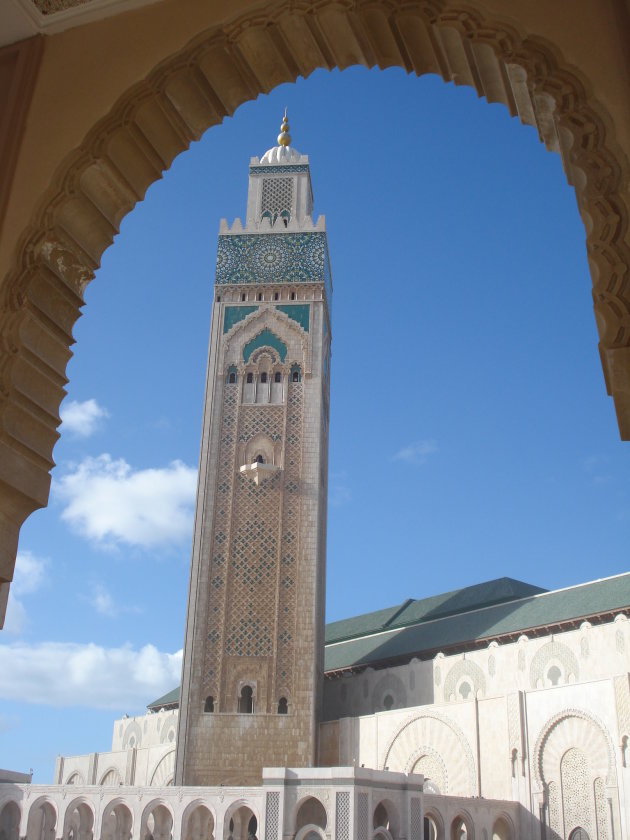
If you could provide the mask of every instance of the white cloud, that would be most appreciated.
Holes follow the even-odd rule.
[[[58,496],[67,503],[61,517],[75,530],[89,539],[102,543],[121,542],[142,547],[155,547],[168,543],[176,543],[191,537],[197,471],[177,460],[166,467],[134,471],[124,459],[113,460],[107,453],[95,458],[87,458],[58,481],[55,489]]]
[[[15,635],[22,633],[28,624],[27,612],[22,601],[22,596],[32,594],[40,588],[45,580],[45,571],[47,564],[47,560],[39,558],[29,551],[22,551],[17,553],[14,575],[10,588],[4,627],[5,632]]]
[[[111,595],[107,589],[101,585],[95,585],[93,589],[92,596],[88,599],[92,605],[99,614],[111,617],[117,617],[119,610]]]
[[[21,643],[0,646],[0,695],[3,699],[57,706],[84,706],[109,709],[137,708],[172,689],[181,679],[182,650],[172,654],[159,651],[152,645],[146,645],[138,650],[125,646],[117,648],[106,648],[93,644],[84,645],[67,643],[46,642],[33,645]]]
[[[90,399],[84,402],[72,401],[66,403],[62,406],[60,414],[63,425],[62,432],[70,432],[81,437],[89,437],[95,432],[98,425],[101,420],[109,416],[107,410],[99,405],[95,399]]]
[[[438,448],[437,443],[433,440],[420,440],[412,443],[401,449],[393,456],[392,460],[401,461],[412,464],[422,464],[426,462],[428,456],[437,452]]]

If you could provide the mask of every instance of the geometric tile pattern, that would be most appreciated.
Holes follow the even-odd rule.
[[[278,840],[279,820],[279,793],[275,792],[271,792],[266,794],[266,808],[265,831],[265,836],[266,840]]]
[[[222,636],[226,607],[226,581],[229,544],[228,539],[231,515],[233,484],[235,478],[234,469],[236,442],[236,422],[239,385],[225,383],[223,395],[223,413],[221,423],[220,455],[218,460],[219,468],[216,484],[216,492],[214,518],[214,528],[210,548],[210,577],[212,590],[209,600],[206,622],[207,642],[205,646],[203,677],[204,692],[206,696],[214,696],[216,705],[219,697],[220,667],[223,644]]]
[[[220,235],[218,243],[216,278],[216,285],[271,283],[305,283],[324,282],[329,306],[331,301],[331,276],[326,234],[322,232],[294,233],[258,235],[254,234]]]
[[[273,174],[296,174],[309,172],[309,168],[308,164],[296,165],[273,166]],[[249,175],[269,175],[270,170],[270,166],[249,166]]]
[[[292,205],[293,183],[293,178],[267,178],[263,180],[262,188],[261,207],[261,216],[268,212],[272,218],[273,223],[280,212],[285,211],[289,213]]]
[[[336,840],[350,840],[350,794],[346,792],[338,792],[336,795],[336,830],[335,834]]]
[[[289,700],[294,690],[293,680],[294,642],[296,623],[297,594],[294,584],[299,554],[300,512],[299,491],[300,486],[303,412],[303,383],[289,382],[287,398],[287,420],[285,444],[284,473],[284,498],[282,518],[282,534],[278,599],[278,639],[276,665],[275,694],[276,698],[288,693]]]

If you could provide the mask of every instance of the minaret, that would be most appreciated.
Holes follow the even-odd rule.
[[[185,641],[175,783],[188,785],[259,784],[264,766],[308,767],[315,764],[322,691],[329,402],[331,277],[324,217],[312,222],[313,200],[308,157],[292,147],[286,110],[277,145],[250,162],[246,224],[221,221],[212,317]]]

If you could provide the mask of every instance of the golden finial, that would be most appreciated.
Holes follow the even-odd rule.
[[[281,127],[281,132],[278,136],[277,141],[279,146],[290,146],[291,141],[291,137],[289,133],[289,126],[287,114],[287,108],[285,107],[284,115]]]

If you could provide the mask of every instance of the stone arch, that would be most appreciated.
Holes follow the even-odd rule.
[[[55,840],[58,815],[56,805],[45,797],[40,797],[33,802],[30,807],[27,821],[26,840]]]
[[[550,719],[542,729],[536,741],[533,753],[535,776],[540,785],[547,784],[556,779],[562,758],[567,751],[576,746],[580,746],[588,756],[594,775],[604,777],[608,785],[616,785],[616,775],[613,743],[603,723],[591,714],[579,709],[566,709]]]
[[[450,835],[450,840],[474,840],[474,822],[470,814],[464,809],[460,809],[451,822]]]
[[[439,810],[433,805],[425,807],[424,813],[423,840],[445,840],[444,825],[444,820]]]
[[[486,687],[485,675],[480,667],[474,661],[467,659],[462,659],[455,663],[450,669],[444,681],[444,700],[447,701],[451,699],[471,699],[479,692],[485,695]],[[461,690],[463,684],[470,684],[470,692],[465,693]]]
[[[140,836],[141,840],[171,840],[173,830],[174,818],[171,806],[161,799],[157,798],[150,801],[145,807],[142,813],[140,823]]]
[[[297,832],[303,828],[316,826],[323,831],[327,828],[328,822],[328,815],[327,808],[321,800],[311,794],[309,794],[300,798],[293,808],[293,820],[294,830]]]
[[[175,747],[161,757],[156,764],[150,776],[150,785],[160,787],[168,786],[173,784],[174,773],[175,769]]]
[[[563,683],[568,683],[572,676],[574,682],[579,679],[579,666],[577,657],[566,644],[553,640],[540,647],[532,659],[530,666],[530,684],[533,689],[549,685],[550,681],[547,677],[551,668],[559,668]]]
[[[5,840],[19,840],[21,816],[21,810],[19,804],[14,800],[7,800],[0,808],[0,836]]]
[[[188,804],[182,815],[181,824],[181,840],[213,840],[216,823],[216,815],[209,799],[206,801],[198,799]]]
[[[433,751],[441,756],[448,771],[448,791],[442,792],[457,796],[472,796],[477,794],[477,782],[474,759],[470,745],[463,732],[455,723],[444,715],[434,712],[428,712],[410,718],[399,728],[388,745],[381,765],[382,769],[388,768],[393,771],[409,772],[427,751],[418,745],[430,744]]]
[[[444,0],[378,1],[368,7],[355,1],[341,6],[334,0],[303,6],[282,0],[202,32],[177,53],[165,57],[145,79],[129,87],[108,113],[88,132],[80,146],[63,159],[21,237],[0,295],[0,311],[4,340],[0,353],[0,420],[3,442],[14,458],[15,492],[5,504],[13,522],[10,543],[15,552],[19,527],[29,513],[47,502],[54,446],[74,324],[83,301],[83,293],[121,221],[179,153],[246,101],[320,67],[399,66],[415,74],[438,73],[447,81],[470,85],[491,102],[502,102],[525,123],[536,125],[547,148],[561,152],[569,182],[575,186],[578,205],[585,225],[602,362],[608,390],[614,398],[622,440],[630,438],[630,398],[627,380],[630,363],[630,294],[628,290],[628,158],[616,143],[612,118],[589,84],[553,44],[529,33],[516,14],[509,23],[486,16],[474,3],[452,6]],[[16,486],[22,474],[29,474],[28,488]],[[326,35],[332,25],[337,37]]]
[[[322,829],[315,825],[306,825],[297,832],[295,836],[295,840],[326,840],[327,835]]]
[[[506,813],[502,813],[494,820],[492,831],[492,840],[513,840],[516,836],[514,825],[510,816]]]
[[[123,785],[123,780],[117,767],[108,767],[108,769],[103,773],[98,785],[105,786]]]
[[[66,780],[65,785],[82,785],[85,783],[83,777],[80,772],[75,770],[71,772]]]
[[[132,811],[126,802],[118,797],[108,802],[102,810],[100,840],[130,840],[134,824],[134,817]]]
[[[260,815],[252,803],[243,798],[234,801],[226,811],[224,817],[224,840],[226,840],[231,834],[234,840],[247,840],[248,827],[252,819],[255,819],[257,826],[260,826]],[[233,822],[233,829],[229,827],[231,822]]]
[[[400,831],[400,820],[399,807],[390,798],[383,798],[373,807],[372,822],[372,827],[374,831],[374,837],[377,837],[377,831],[381,830],[381,836],[385,837],[384,830],[388,833],[389,837],[399,837]]]
[[[80,797],[71,801],[66,808],[63,821],[63,836],[64,840],[92,840],[94,832],[95,817],[94,810],[92,803],[84,797]]]

